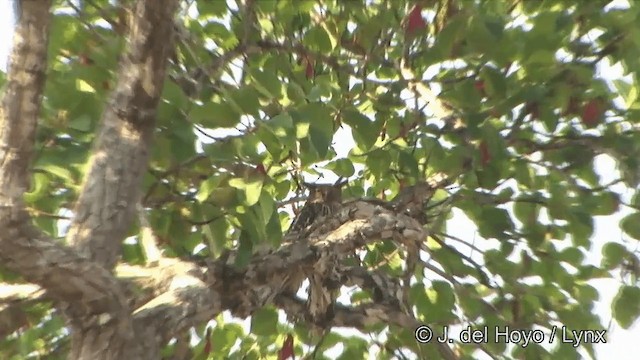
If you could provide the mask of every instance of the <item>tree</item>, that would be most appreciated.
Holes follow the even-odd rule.
[[[555,330],[606,329],[593,309],[599,293],[589,280],[619,277],[622,285],[611,309],[618,324],[629,328],[640,314],[639,259],[635,246],[613,239],[602,248],[603,262],[596,267],[584,258],[593,248],[594,218],[633,209],[619,224],[627,237],[640,241],[638,185],[639,181],[640,135],[637,130],[640,35],[637,5],[616,9],[604,1],[263,1],[245,0],[236,4],[219,1],[19,1],[13,51],[4,83],[0,138],[0,275],[3,291],[0,313],[1,358],[143,359],[336,357],[328,350],[341,343],[343,358],[362,358],[372,353],[381,358],[469,359],[484,353],[494,358],[568,359],[594,353],[592,344],[554,344],[508,344],[489,331],[489,342],[418,343],[413,333],[424,324],[441,336],[445,326],[521,330],[547,337]],[[348,179],[341,208],[292,236],[283,236],[292,220],[288,205],[300,203],[302,182],[322,171]],[[293,295],[283,283],[299,274],[318,276],[334,288],[350,287],[323,322],[308,316],[303,291]],[[477,225],[479,240],[452,237],[451,226],[462,213]],[[602,155],[616,160],[620,178],[604,184],[594,165]],[[598,72],[603,63],[623,65],[625,79],[604,79]],[[344,144],[350,132],[354,143],[348,154],[337,156],[337,142]],[[314,328],[346,327],[358,331],[309,333]],[[251,320],[248,331],[222,314]]]

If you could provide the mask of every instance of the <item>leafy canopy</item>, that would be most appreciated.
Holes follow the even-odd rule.
[[[632,3],[627,9],[607,6],[608,1],[467,1],[445,0],[403,1],[256,1],[253,7],[216,1],[188,0],[179,20],[179,38],[158,109],[154,145],[144,183],[144,205],[166,255],[183,256],[196,253],[216,257],[226,248],[240,248],[245,262],[258,244],[278,245],[291,219],[283,205],[304,173],[308,179],[320,171],[349,178],[348,197],[393,197],[401,187],[441,172],[455,180],[455,186],[438,192],[433,201],[448,199],[434,214],[427,243],[430,260],[416,268],[409,298],[418,319],[426,324],[550,329],[554,325],[566,325],[570,330],[603,328],[605,321],[592,312],[599,293],[590,280],[602,278],[621,278],[622,286],[611,307],[617,324],[628,329],[640,315],[639,262],[635,244],[617,241],[618,230],[602,249],[602,264],[591,264],[585,257],[593,249],[594,218],[633,208],[620,223],[625,239],[640,240],[640,198],[635,190],[640,182],[640,147],[638,90],[640,49],[639,7]],[[125,43],[122,30],[128,15],[121,4],[100,0],[79,2],[79,7],[59,1],[52,28],[47,82],[38,139],[32,187],[25,196],[38,227],[55,238],[64,236],[63,218],[76,199],[106,97],[114,84],[117,61]],[[303,326],[282,322],[275,309],[264,309],[252,317],[249,331],[220,315],[210,337],[211,357],[254,359],[276,355],[287,333],[295,334],[295,353],[309,352],[318,339],[310,339]],[[332,333],[322,342],[321,351],[342,343],[341,359],[362,358],[372,353],[384,359],[409,353],[430,356],[413,338],[413,329],[385,328],[383,324],[370,330],[379,343],[346,332]],[[30,311],[35,326],[0,342],[1,358],[33,358],[34,351],[47,355],[69,340],[61,318],[44,305]],[[482,346],[459,344],[459,353],[471,357],[475,350],[515,358],[577,358],[580,351],[594,355],[593,344],[519,347],[491,342]],[[401,275],[404,259],[392,243],[382,243],[363,251],[363,264]],[[449,238],[457,216],[466,215],[478,228],[476,240]],[[604,183],[595,165],[603,155],[614,159],[618,170],[615,182]],[[124,262],[142,263],[144,259],[138,242],[124,243]],[[358,290],[344,296],[352,302],[368,301],[369,295]],[[622,68],[622,78],[605,78],[602,69]],[[196,348],[196,354],[207,344],[204,324],[196,330],[203,340]],[[136,240],[139,229],[132,228],[130,235]]]

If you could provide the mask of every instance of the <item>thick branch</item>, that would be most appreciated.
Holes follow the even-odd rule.
[[[29,178],[28,173],[35,140],[35,134],[45,79],[46,61],[48,42],[49,26],[51,19],[50,11],[51,1],[20,1],[21,10],[13,41],[13,50],[10,57],[7,86],[4,92],[0,114],[0,203],[3,208],[20,207],[22,202],[22,195],[29,189]]]
[[[215,261],[207,262],[204,266],[175,259],[161,258],[156,267],[148,268],[126,265],[118,267],[119,279],[137,283],[152,299],[146,303],[136,302],[134,316],[134,330],[139,339],[153,339],[158,346],[170,340],[175,334],[211,319],[223,311],[228,310],[240,317],[246,317],[265,305],[276,304],[298,318],[309,318],[303,314],[306,310],[300,301],[283,295],[283,284],[286,278],[292,274],[311,268],[319,261],[325,261],[325,254],[350,253],[355,249],[379,240],[391,238],[402,244],[422,240],[427,234],[417,221],[389,207],[365,201],[355,201],[345,205],[343,209],[314,230],[308,239],[297,239],[268,254],[256,254],[247,267],[237,268],[233,265],[234,253]],[[364,331],[373,324],[390,323],[405,328],[413,328],[418,324],[409,310],[405,308],[401,288],[397,281],[381,271],[370,271],[361,267],[336,264],[335,280],[346,286],[357,286],[371,293],[373,303],[354,307],[339,306],[331,325],[356,328]],[[438,347],[443,357],[449,358],[450,349],[444,345]],[[154,334],[151,329],[159,329],[160,333]]]
[[[28,169],[34,143],[37,120],[45,77],[50,1],[22,1],[8,76],[8,84],[2,103],[0,138],[2,143],[0,149],[0,263],[7,268],[20,274],[30,281],[50,290],[49,295],[57,301],[78,303],[82,302],[84,306],[70,307],[70,314],[91,317],[106,313],[117,314],[124,308],[125,300],[123,295],[117,291],[117,284],[110,274],[85,259],[80,258],[72,251],[57,244],[44,236],[30,224],[30,218],[24,210],[21,198],[29,184]]]
[[[234,267],[234,252],[226,257],[206,263],[203,267],[173,259],[160,259],[159,270],[133,271],[130,265],[127,272],[138,278],[137,282],[145,287],[152,287],[157,297],[135,312],[135,328],[157,327],[165,330],[161,337],[167,342],[173,334],[212,318],[224,310],[230,310],[234,315],[244,318],[264,306],[282,301],[283,285],[288,276],[312,268],[328,254],[347,254],[358,248],[381,239],[394,239],[401,244],[423,240],[427,233],[416,220],[387,208],[365,201],[355,201],[348,204],[338,213],[324,221],[323,225],[314,230],[309,239],[297,239],[268,254],[257,254],[245,268]],[[390,277],[377,271],[370,272],[360,267],[350,267],[336,264],[336,280],[347,286],[358,286],[371,292],[376,303],[355,308],[344,308],[334,321],[336,326],[354,327],[360,329],[379,322],[391,323],[406,327],[413,327],[416,323],[409,311],[404,308],[401,289]],[[446,345],[440,352],[451,352]],[[294,308],[289,310],[299,315]]]
[[[173,16],[178,2],[174,0],[170,1],[151,0],[137,2],[129,38],[129,48],[120,65],[118,83],[102,116],[102,127],[95,144],[89,170],[75,210],[76,215],[68,233],[69,242],[74,245],[84,254],[110,269],[116,265],[121,248],[121,242],[135,216],[136,204],[141,192],[141,180],[147,168],[148,154],[154,128],[157,106],[163,86],[168,55],[172,49]]]

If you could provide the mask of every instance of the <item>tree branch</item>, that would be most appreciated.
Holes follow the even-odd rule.
[[[168,1],[138,1],[133,18],[129,38],[129,48],[120,65],[117,85],[102,116],[102,126],[95,144],[88,173],[74,211],[75,216],[68,233],[68,241],[84,254],[109,269],[114,267],[118,259],[123,238],[136,214],[136,204],[141,194],[141,180],[147,168],[148,152],[152,140],[157,108],[164,81],[168,55],[173,47],[173,18],[178,1]]]
[[[381,239],[391,238],[402,244],[424,240],[427,234],[419,222],[405,215],[366,201],[355,201],[345,205],[341,211],[326,220],[305,239],[292,239],[275,251],[265,254],[256,254],[245,267],[238,268],[234,265],[237,252],[232,252],[216,260],[206,260],[201,266],[176,259],[161,258],[156,269],[139,269],[126,265],[133,277],[139,277],[138,283],[146,287],[152,287],[155,298],[135,311],[135,329],[151,327],[165,330],[160,336],[163,341],[167,341],[176,333],[211,319],[222,311],[229,310],[236,316],[244,318],[266,305],[277,304],[290,313],[304,319],[306,308],[297,300],[284,297],[286,278],[302,271],[306,273],[320,261],[328,258],[328,254],[348,254],[356,249]],[[368,304],[353,308],[341,307],[333,322],[333,326],[344,326],[362,329],[381,322],[394,324],[407,328],[415,328],[417,322],[407,309],[403,309],[402,292],[397,280],[379,271],[371,271],[361,267],[335,264],[334,279],[347,286],[357,286],[371,292],[377,304]],[[439,350],[446,359],[455,359],[447,346]]]
[[[48,43],[49,25],[51,21],[50,11],[51,1],[32,2],[28,1],[21,1],[18,7],[21,11],[16,28],[13,48],[8,67],[8,83],[2,99],[2,106],[0,116],[0,177],[0,205],[3,209],[22,208],[22,197],[29,187],[29,167],[35,143],[35,134],[45,80],[46,62]]]
[[[47,289],[51,297],[58,301],[72,303],[82,302],[83,306],[68,307],[69,315],[86,316],[94,320],[99,316],[109,312],[116,319],[125,307],[125,299],[112,276],[103,269],[91,262],[79,257],[70,249],[61,246],[43,235],[31,225],[31,220],[24,208],[22,196],[26,191],[29,183],[28,168],[34,145],[36,127],[44,84],[50,17],[50,1],[21,1],[21,12],[15,35],[8,76],[8,85],[2,101],[0,140],[0,262],[7,268],[20,274],[26,279]],[[123,337],[128,335],[125,315],[121,328]]]

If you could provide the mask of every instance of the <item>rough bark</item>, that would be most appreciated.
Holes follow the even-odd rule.
[[[60,245],[45,236],[34,227],[23,206],[22,197],[29,185],[29,171],[45,76],[51,1],[22,1],[8,73],[8,83],[2,102],[0,136],[0,260],[4,266],[46,289],[47,297],[55,301],[68,318],[72,334],[72,359],[118,359],[157,358],[159,347],[153,335],[141,339],[142,334],[149,335],[150,330],[139,329],[134,333],[127,299],[120,284],[108,269],[115,264],[124,232],[130,224],[136,203],[130,201],[138,196],[140,179],[146,167],[146,155],[153,128],[155,112],[163,81],[167,54],[171,44],[172,18],[178,2],[157,1],[138,1],[131,30],[129,51],[122,62],[118,86],[104,115],[103,124],[95,150],[90,172],[76,209],[77,215],[71,238],[93,261],[74,250]]]
[[[229,310],[239,317],[246,317],[266,305],[275,305],[296,319],[308,319],[305,301],[286,292],[283,285],[286,278],[304,268],[312,267],[326,259],[326,254],[347,253],[381,239],[394,239],[400,244],[407,244],[424,239],[427,234],[419,222],[392,209],[364,201],[356,201],[348,204],[339,212],[325,221],[314,232],[311,238],[289,243],[270,253],[256,255],[245,268],[234,267],[234,252],[224,258],[200,264],[175,259],[161,258],[155,267],[147,268],[122,264],[116,269],[120,279],[134,282],[150,300],[132,303],[135,309],[133,318],[136,334],[150,333],[145,336],[146,341],[153,339],[158,343],[147,345],[151,349],[167,342],[177,334],[210,320],[223,311]],[[399,280],[377,271],[373,271],[357,266],[340,266],[336,264],[332,279],[348,286],[357,286],[372,293],[374,302],[355,306],[338,306],[329,326],[351,327],[366,331],[372,325],[383,323],[411,329],[420,324],[405,306]],[[446,345],[438,344],[438,350],[445,359],[457,358]],[[150,329],[157,329],[157,339],[151,335]]]
[[[398,209],[365,201],[353,201],[305,233],[305,238],[287,242],[281,248],[266,254],[256,254],[246,267],[234,267],[234,252],[221,259],[200,264],[162,257],[148,268],[123,265],[116,269],[117,277],[111,273],[117,262],[123,237],[134,216],[154,125],[155,113],[164,78],[167,56],[171,49],[172,16],[178,1],[140,0],[137,5],[131,24],[130,47],[121,64],[118,84],[105,111],[86,179],[75,209],[75,217],[68,238],[75,249],[58,244],[37,230],[24,210],[21,198],[30,183],[28,171],[45,75],[50,1],[24,1],[10,66],[9,79],[2,105],[0,136],[0,262],[45,290],[44,298],[54,301],[68,319],[72,335],[71,359],[157,359],[162,346],[174,337],[213,318],[222,311],[229,310],[237,316],[246,317],[264,306],[275,305],[297,318],[309,318],[303,301],[288,293],[284,285],[288,277],[302,271],[308,273],[317,268],[334,269],[323,276],[347,286],[358,286],[372,292],[375,302],[352,307],[338,306],[330,325],[363,329],[382,322],[413,328],[419,324],[404,304],[399,280],[361,267],[336,264],[337,255],[344,255],[380,239],[392,239],[401,245],[414,247],[427,236],[422,224]],[[18,316],[1,323],[0,333],[12,332],[23,320]],[[437,345],[444,359],[455,359],[447,345]]]
[[[109,269],[114,267],[120,255],[121,243],[136,214],[136,205],[141,194],[141,180],[147,168],[148,153],[153,135],[157,106],[164,82],[168,55],[173,49],[173,16],[178,4],[176,0],[166,1],[154,0],[150,1],[138,1],[134,13],[129,36],[129,50],[123,57],[118,74],[118,82],[103,114],[100,131],[90,161],[90,168],[86,176],[81,193],[74,209],[75,216],[66,238],[85,255]]]
[[[0,204],[4,211],[12,207],[20,207],[22,194],[29,188],[29,178],[28,174],[30,161],[32,157],[35,134],[45,80],[46,60],[48,41],[48,31],[51,18],[49,12],[51,1],[22,1],[20,6],[21,10],[13,41],[13,49],[8,66],[9,70],[7,86],[2,101],[2,106],[0,116],[0,165],[2,169],[0,176]]]
[[[105,270],[94,263],[79,257],[70,249],[60,246],[44,236],[30,224],[30,219],[23,206],[22,197],[29,184],[29,167],[34,145],[35,133],[44,83],[50,18],[50,1],[23,1],[20,5],[21,12],[14,39],[14,48],[10,59],[7,87],[2,101],[0,137],[0,155],[2,170],[0,174],[0,260],[4,266],[20,274],[30,281],[48,289],[49,296],[57,301],[74,303],[80,301],[85,305],[69,307],[70,314],[92,318],[101,314],[118,313],[125,299],[122,293],[118,292],[115,279]]]
[[[319,263],[335,258],[332,254],[348,254],[358,248],[383,239],[394,239],[397,243],[406,245],[425,240],[427,232],[417,220],[386,207],[365,201],[354,201],[345,205],[339,212],[328,218],[307,238],[287,243],[271,253],[255,255],[248,265],[239,269],[233,265],[235,253],[231,253],[226,257],[199,265],[175,259],[161,259],[157,269],[144,269],[127,266],[127,272],[141,287],[150,289],[157,297],[136,311],[134,320],[137,327],[160,327],[162,342],[167,341],[175,334],[215,317],[222,311],[229,310],[236,316],[244,318],[266,305],[275,305],[296,319],[310,319],[304,300],[293,297],[285,286],[287,278],[305,269],[317,267]],[[372,293],[374,302],[354,307],[337,306],[334,319],[327,325],[349,327],[365,330],[372,325],[384,323],[412,329],[420,325],[405,305],[399,280],[379,271],[372,271],[362,267],[333,264],[332,280],[347,286],[357,286]],[[444,359],[456,359],[450,348],[443,344],[437,344],[438,351]]]

